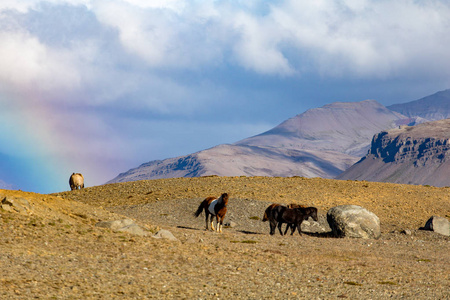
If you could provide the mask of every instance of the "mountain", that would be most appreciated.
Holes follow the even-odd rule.
[[[338,176],[336,179],[344,179],[399,183],[427,185],[440,186],[450,186],[450,119],[436,121],[425,123],[414,126],[405,126],[400,128],[382,132],[375,135],[368,154],[353,166]]]
[[[0,189],[14,189],[14,185],[7,183],[4,181],[0,179]]]
[[[372,137],[376,133],[386,129],[408,124],[415,124],[415,119],[406,117],[396,112],[390,110],[373,100],[367,100],[360,102],[337,102],[313,109],[289,119],[272,129],[254,137],[248,138],[236,143],[236,145],[261,146],[268,145],[279,148],[337,151],[342,153],[360,157],[366,154]]]
[[[402,104],[397,104],[386,107],[393,111],[395,111],[409,117],[419,117],[427,120],[432,121],[450,118],[450,89],[441,91],[429,96],[422,98],[418,100]]]
[[[416,119],[406,117],[390,110],[372,99],[354,103],[338,102],[312,109],[287,120],[274,128],[259,135],[242,140],[232,144],[221,145],[189,155],[145,163],[138,167],[120,174],[108,183],[150,179],[181,177],[194,177],[211,175],[228,176],[293,176],[334,178],[359,160],[368,150],[372,136],[380,131],[408,124],[414,124]]]

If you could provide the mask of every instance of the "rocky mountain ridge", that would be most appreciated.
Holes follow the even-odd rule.
[[[438,120],[450,118],[450,89],[448,89],[420,99],[415,101],[404,103],[392,105],[387,107],[389,109],[397,112],[409,117],[418,117],[423,119],[421,122]]]
[[[444,186],[450,186],[450,119],[436,121],[425,123],[414,126],[407,126],[387,131],[380,132],[374,136],[371,147],[367,155],[360,161],[337,177],[337,179],[365,180],[372,181],[401,183]]]
[[[450,116],[450,89],[415,101],[386,107],[373,100],[367,100],[359,102],[337,102],[306,111],[283,122],[269,131],[244,139],[233,144],[224,144],[188,155],[145,163],[119,175],[107,183],[131,181],[145,179],[156,179],[180,177],[193,177],[213,175],[226,176],[277,176],[286,177],[293,176],[334,178],[359,161],[361,157],[367,154],[373,136],[380,132],[406,125],[413,125]]]
[[[389,110],[374,100],[368,100],[354,103],[338,102],[326,105],[320,108],[312,109],[287,120],[274,128],[262,134],[239,141],[233,144],[225,144],[184,156],[149,162],[120,174],[109,183],[148,179],[156,179],[178,177],[194,177],[211,175],[228,176],[279,176],[284,177],[295,176],[333,178],[348,168],[360,159],[367,151],[373,134],[385,129],[398,127],[400,125],[415,123],[415,119],[406,117],[398,113]]]

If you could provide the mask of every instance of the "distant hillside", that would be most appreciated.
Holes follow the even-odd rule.
[[[396,127],[400,125],[411,125],[415,124],[415,119],[410,119],[396,112],[392,111],[372,99],[360,102],[338,102],[326,105],[322,107],[309,110],[285,121],[271,130],[256,136],[248,138],[236,143],[238,145],[258,146],[271,145],[272,147],[296,149],[304,149],[326,151],[335,151],[355,156],[360,157],[366,154],[368,149],[373,135],[383,130]]]
[[[429,96],[422,98],[418,100],[406,103],[393,105],[386,107],[392,110],[398,112],[406,116],[411,117],[420,117],[430,121],[445,119],[450,118],[450,89],[441,91]]]
[[[189,155],[157,161],[152,161],[120,174],[108,183],[131,181],[145,179],[154,179],[180,177],[194,177],[210,175],[229,176],[280,176],[284,177],[295,176],[333,178],[348,168],[360,159],[368,150],[372,136],[376,133],[384,130],[415,122],[415,120],[389,110],[378,102],[370,100],[353,103],[334,103],[318,108],[309,110],[304,113],[287,120],[271,130],[256,136],[248,138],[231,145],[221,145]]]
[[[444,186],[450,186],[450,119],[436,121],[420,124],[412,127],[408,126],[397,129],[382,132],[374,136],[369,153],[360,161],[337,177],[337,179],[366,180],[370,181],[430,185],[441,187]]]
[[[6,183],[6,182],[0,179],[0,189],[14,189],[14,185]]]

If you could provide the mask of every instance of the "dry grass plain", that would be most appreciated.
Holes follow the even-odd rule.
[[[22,214],[0,210],[0,299],[283,299],[387,299],[450,299],[450,238],[431,232],[418,230],[433,215],[450,218],[450,188],[442,188],[357,181],[343,181],[314,178],[222,177],[203,177],[140,181],[99,186],[76,191],[45,195],[16,191],[0,190],[0,198],[7,196],[24,197],[32,206],[26,214]],[[329,207],[344,204],[354,204],[362,206],[375,213],[381,220],[382,237],[378,240],[342,239],[332,238],[325,234],[309,234],[289,236],[268,236],[269,225],[260,221],[266,206],[273,202],[286,203],[294,202],[317,207],[322,223]],[[231,197],[227,217],[238,224],[232,228],[225,228],[222,234],[204,230],[203,214],[197,220],[192,214],[202,199],[210,195],[218,195],[227,191]],[[126,217],[133,218],[151,234],[161,228],[170,230],[179,241],[174,242],[112,231],[94,226],[98,221],[119,219]],[[406,229],[412,230],[411,236],[400,232]]]

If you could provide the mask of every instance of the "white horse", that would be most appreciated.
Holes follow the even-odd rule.
[[[70,176],[69,183],[71,190],[84,188],[84,178],[82,174],[80,173],[74,173]]]

